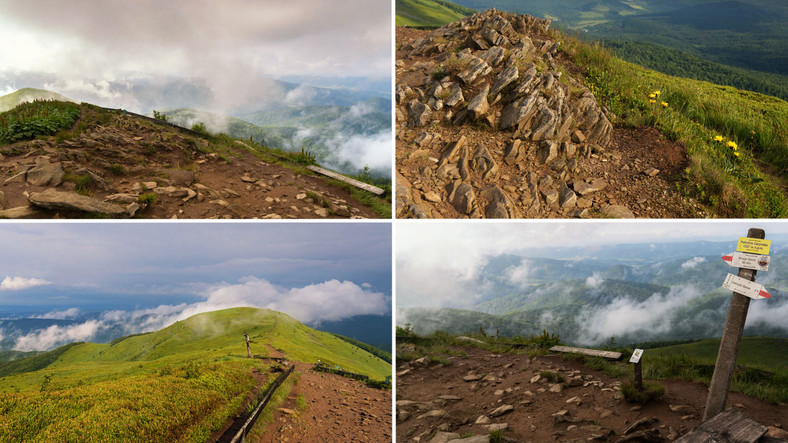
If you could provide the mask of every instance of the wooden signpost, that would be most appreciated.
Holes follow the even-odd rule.
[[[250,340],[248,335],[249,334],[245,332],[245,335],[244,333],[246,343],[248,358],[252,358],[252,356],[250,348]]]
[[[635,349],[629,361],[630,363],[634,363],[634,368],[635,386],[638,391],[643,391],[642,371],[641,358],[643,353],[643,349]]]
[[[724,329],[704,412],[703,421],[707,421],[724,411],[737,356],[749,306],[750,300],[769,296],[765,289],[761,290],[762,286],[754,283],[757,270],[740,267],[737,275],[726,278],[726,287],[731,288],[733,292],[726,322]],[[769,256],[770,241],[764,240],[766,231],[756,228],[750,228],[746,238],[740,238],[737,248],[738,252]]]

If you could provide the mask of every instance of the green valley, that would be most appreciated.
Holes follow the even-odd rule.
[[[471,15],[477,11],[445,0],[396,0],[396,26],[441,26],[459,19],[464,16]]]

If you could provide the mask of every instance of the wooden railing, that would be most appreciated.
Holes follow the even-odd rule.
[[[260,414],[270,400],[273,394],[293,371],[296,365],[291,365],[286,371],[279,375],[269,387],[258,405],[240,429],[235,434],[230,443],[244,443],[247,435],[259,417]],[[223,439],[227,435],[223,435],[218,441],[227,441]]]

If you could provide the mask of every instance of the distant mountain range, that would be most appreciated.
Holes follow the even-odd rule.
[[[734,1],[702,0],[457,0],[453,3],[442,0],[397,0],[397,25],[438,26],[458,20],[461,16],[492,8],[550,19],[555,27],[591,40],[603,40],[619,57],[642,66],[672,75],[707,81],[772,95],[788,101],[788,26],[788,3],[768,0],[740,0]]]
[[[489,258],[477,280],[478,296],[472,305],[451,305],[440,308],[425,308],[401,304],[397,316],[399,326],[409,322],[417,333],[429,333],[436,330],[458,333],[478,332],[480,327],[487,333],[510,336],[540,334],[543,330],[560,335],[563,341],[583,345],[599,345],[614,337],[617,343],[622,344],[661,340],[697,339],[719,337],[725,322],[731,291],[720,288],[725,274],[737,272],[720,259],[721,254],[735,250],[735,246],[728,243],[700,242],[695,246],[679,248],[676,244],[624,245],[609,248],[620,252],[629,248],[629,254],[621,254],[618,259],[593,257],[594,253],[577,249],[570,251],[576,258],[560,259],[506,254]],[[788,327],[778,319],[778,312],[788,312],[788,278],[788,252],[785,248],[772,250],[772,264],[769,271],[759,273],[757,281],[766,286],[772,298],[752,302],[745,334],[788,338]],[[670,251],[683,251],[683,256],[666,257],[653,251]],[[398,300],[406,300],[406,294],[400,294]]]

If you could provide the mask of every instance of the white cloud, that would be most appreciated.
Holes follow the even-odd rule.
[[[204,301],[189,304],[163,305],[153,308],[130,311],[116,310],[104,312],[99,319],[68,326],[54,326],[19,337],[13,349],[22,350],[46,350],[74,341],[88,341],[106,329],[120,327],[127,334],[154,331],[201,313],[237,307],[252,307],[269,309],[285,313],[304,323],[339,320],[357,315],[372,314],[386,314],[390,309],[390,300],[383,293],[370,291],[350,281],[331,280],[298,288],[284,288],[274,285],[266,280],[247,276],[237,284],[222,284],[206,292]],[[77,314],[77,310],[73,309],[49,313],[39,318],[58,318]]]
[[[704,257],[699,257],[699,256],[688,260],[681,265],[682,269],[690,269],[694,268],[700,264],[701,264],[707,261]]]
[[[6,276],[4,280],[0,284],[0,290],[21,290],[33,287],[52,284],[52,282],[42,279],[36,278],[32,278],[16,277]]]
[[[532,270],[530,262],[526,259],[522,259],[519,265],[510,267],[505,270],[504,274],[507,278],[510,284],[523,288],[527,287],[527,280]]]
[[[592,288],[598,288],[604,281],[604,280],[601,275],[597,272],[595,272],[592,276],[588,277],[585,282],[586,285]]]
[[[687,304],[692,299],[701,294],[695,287],[672,287],[668,293],[664,295],[657,292],[641,302],[627,296],[615,298],[609,305],[592,309],[577,316],[574,321],[583,328],[580,332],[577,340],[580,344],[589,345],[598,344],[607,340],[611,337],[616,337],[637,332],[644,340],[669,331],[672,326],[672,320],[676,311]]]
[[[87,341],[94,337],[101,327],[105,327],[104,323],[96,320],[91,320],[86,322],[78,324],[65,326],[53,325],[47,328],[27,334],[18,338],[13,349],[22,351],[47,350],[75,341]]]
[[[79,315],[80,311],[78,308],[70,308],[60,311],[54,310],[42,315],[37,315],[31,316],[31,318],[50,319],[58,319],[62,320],[69,319],[74,319]]]
[[[751,303],[749,309],[746,320],[746,325],[749,326],[767,325],[788,332],[788,324],[785,320],[788,316],[788,302],[784,302],[780,304],[772,303],[767,303],[766,300],[759,300]]]
[[[289,105],[296,106],[302,106],[314,98],[317,94],[317,90],[310,86],[302,84],[295,88],[287,92],[284,99],[284,102]]]
[[[340,162],[347,161],[355,167],[360,169],[367,165],[373,170],[386,170],[390,171],[391,163],[391,156],[392,136],[390,131],[386,130],[372,135],[355,135],[349,136],[345,134],[340,134],[331,139],[326,142],[326,146],[336,155]]]
[[[119,93],[103,87],[106,82],[121,83],[146,77],[163,77],[205,80],[219,104],[236,103],[267,88],[261,77],[278,77],[291,75],[312,76],[390,78],[391,42],[391,12],[388,2],[359,0],[339,2],[316,2],[309,0],[291,0],[285,3],[248,0],[169,2],[73,2],[68,4],[54,0],[38,0],[31,2],[0,0],[0,58],[3,62],[0,71],[15,74],[55,74],[59,80],[57,91],[78,100]],[[120,104],[111,98],[102,105]],[[15,78],[33,79],[34,75],[23,75]],[[133,103],[123,107],[130,110]]]

